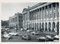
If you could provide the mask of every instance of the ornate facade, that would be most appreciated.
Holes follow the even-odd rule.
[[[53,3],[49,2],[44,2],[46,3],[39,3],[29,8],[23,12],[22,11],[23,15],[23,28],[33,28],[33,30],[38,31],[43,31],[54,32],[58,32],[59,34],[59,3],[57,2],[51,2]]]

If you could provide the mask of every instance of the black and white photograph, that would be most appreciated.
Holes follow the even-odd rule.
[[[18,3],[2,3],[1,6],[1,13],[2,11],[1,20],[1,42],[59,42],[59,2],[30,2],[32,3],[28,2],[22,2]]]

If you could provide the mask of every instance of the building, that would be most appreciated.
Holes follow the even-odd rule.
[[[15,13],[15,15],[9,18],[9,27],[13,27],[11,28],[17,27],[19,30],[22,26],[22,22],[23,22],[22,18],[22,14],[20,13]]]
[[[29,27],[28,23],[30,22],[29,19],[29,12],[27,8],[24,8],[22,13],[23,15],[23,28],[27,29]]]
[[[43,3],[39,3],[31,7],[23,9],[23,13],[22,11],[23,15],[23,28],[27,28],[25,29],[29,28],[33,28],[34,31],[41,31],[54,32],[58,32],[59,34],[59,3],[57,2],[45,2]]]
[[[9,20],[4,20],[6,21],[1,20],[1,27],[4,28],[2,27],[8,28],[9,26]]]

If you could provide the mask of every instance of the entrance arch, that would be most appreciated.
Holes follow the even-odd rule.
[[[41,22],[40,24],[40,32],[41,30]]]
[[[49,31],[51,31],[51,23],[49,21]]]
[[[45,23],[45,31],[47,31],[47,23]]]
[[[42,23],[42,31],[44,31],[44,23]]]
[[[55,27],[55,22],[53,22],[52,25],[52,30],[54,33],[55,29],[54,31]]]
[[[57,34],[59,34],[59,22],[57,22]]]

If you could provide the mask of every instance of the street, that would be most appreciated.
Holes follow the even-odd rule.
[[[19,36],[13,36],[13,38],[9,40],[7,40],[4,38],[2,38],[2,42],[33,42],[38,41],[34,39],[36,38],[33,36],[31,36],[32,40],[23,40],[20,36],[20,34],[24,35],[22,34],[29,34],[31,33],[27,33],[24,31],[19,31],[18,29],[19,35]],[[11,29],[11,31],[12,31],[12,30]]]
[[[41,36],[45,36],[47,34],[40,32],[40,34],[36,36],[37,35],[32,35],[32,34],[25,31],[18,30],[17,32],[19,32],[19,36],[13,36],[12,39],[8,40],[4,38],[2,38],[2,42],[37,42],[39,41],[35,38]],[[31,36],[31,40],[25,40],[21,38],[21,33],[22,35],[27,34]],[[16,31],[14,29],[10,29],[11,33],[12,32]],[[42,42],[41,40],[40,42]]]

